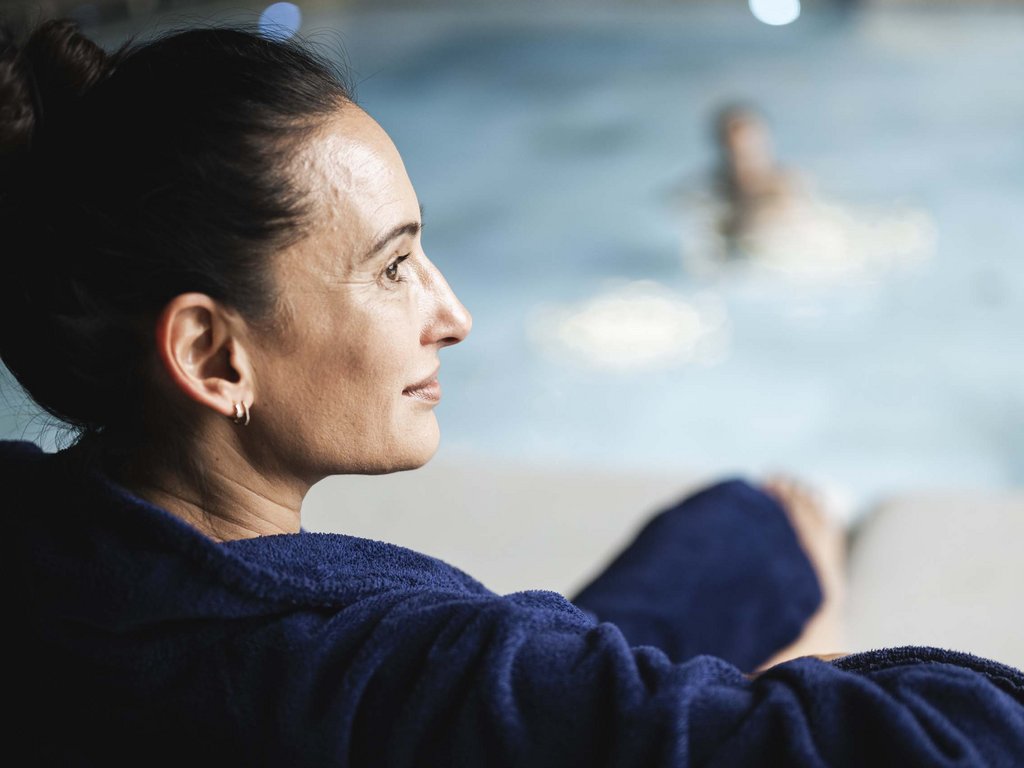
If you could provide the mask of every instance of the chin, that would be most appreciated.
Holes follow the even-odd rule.
[[[440,442],[440,434],[436,419],[432,421],[431,427],[421,441],[418,442],[407,463],[401,470],[415,469],[423,466],[431,460],[437,452]]]
[[[407,471],[420,468],[430,461],[439,449],[440,435],[436,420],[432,420],[431,426],[415,436],[408,435],[397,441],[393,448],[389,450],[378,467],[365,472],[365,474],[385,474],[395,472]]]
[[[436,445],[433,450],[426,452],[421,455],[411,459],[403,464],[397,466],[389,471],[396,472],[418,469],[422,467],[429,462],[436,452]]]

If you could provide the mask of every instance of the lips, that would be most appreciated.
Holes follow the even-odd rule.
[[[436,372],[424,380],[408,387],[403,390],[402,394],[409,397],[427,402],[436,403],[441,399],[441,389]]]

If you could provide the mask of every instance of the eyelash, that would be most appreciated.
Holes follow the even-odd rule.
[[[410,254],[406,254],[397,258],[389,264],[384,271],[384,276],[386,280],[396,283],[404,282],[405,278],[398,274],[398,266],[408,258]],[[394,277],[391,276],[393,271]]]

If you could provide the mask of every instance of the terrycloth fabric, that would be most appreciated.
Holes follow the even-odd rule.
[[[699,654],[677,664],[655,646],[632,647],[615,624],[599,623],[556,593],[534,591],[498,596],[455,568],[401,547],[348,536],[302,533],[217,544],[176,518],[95,476],[78,473],[72,452],[48,456],[26,443],[0,444],[0,481],[8,509],[7,602],[15,619],[8,627],[8,751],[29,748],[28,763],[45,765],[182,764],[258,766],[814,766],[827,765],[1018,766],[1024,753],[1024,676],[1014,669],[965,655],[921,647],[856,655],[832,664],[810,659],[792,661],[751,680],[724,659]],[[738,517],[775,531],[779,519],[751,488],[733,482],[696,498],[693,520],[703,532],[688,531],[686,503],[653,524],[654,541],[640,537],[634,547],[656,559],[648,566],[670,582],[682,568],[715,565],[698,557],[707,525]],[[679,617],[677,629],[665,631],[673,606],[651,605],[656,637],[664,638],[678,657],[711,641],[692,627],[704,618],[724,616],[725,610],[684,594],[673,604],[701,615]],[[593,610],[623,611],[637,637],[648,636],[641,617],[646,587],[626,554],[618,561],[624,590],[634,590],[635,607],[615,598],[611,571],[593,589]],[[770,603],[779,606],[771,571],[758,572]],[[657,580],[650,586],[661,601],[671,593]],[[732,652],[754,647],[720,638]],[[674,560],[673,536],[688,556]],[[750,559],[751,577],[764,562]],[[709,585],[729,583],[712,574]]]
[[[724,482],[695,495],[654,517],[620,555],[572,600],[597,618],[617,625],[631,645],[654,645],[678,662],[699,654],[713,654],[745,670],[753,669],[798,637],[800,630],[820,604],[822,596],[812,568],[776,500],[741,481]]]

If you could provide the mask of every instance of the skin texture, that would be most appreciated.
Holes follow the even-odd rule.
[[[421,247],[421,208],[399,155],[384,130],[358,107],[345,104],[295,157],[294,174],[317,205],[310,236],[276,257],[273,270],[280,311],[274,329],[256,329],[231,309],[200,293],[181,294],[169,303],[158,320],[153,376],[193,434],[191,459],[204,470],[201,488],[187,482],[187,474],[153,459],[126,484],[139,495],[179,516],[217,541],[299,531],[301,501],[314,483],[330,474],[376,474],[419,467],[432,457],[439,442],[439,430],[433,410],[439,390],[414,386],[437,375],[440,350],[467,337],[472,319]],[[251,424],[244,427],[230,421],[236,401],[250,406]],[[388,234],[399,231],[378,250],[370,253]]]
[[[421,218],[418,200],[395,147],[381,128],[362,111],[350,106],[318,142],[300,168],[323,197],[318,201],[325,215],[316,234],[279,259],[276,272],[277,285],[286,287],[283,297],[289,328],[282,345],[258,349],[263,418],[284,440],[285,455],[301,457],[294,470],[318,477],[349,472],[378,473],[421,467],[435,452],[439,436],[433,404],[402,393],[410,386],[434,376],[439,366],[439,349],[462,340],[470,330],[470,317],[424,252],[419,234]],[[408,229],[365,260],[373,244],[405,224]]]

